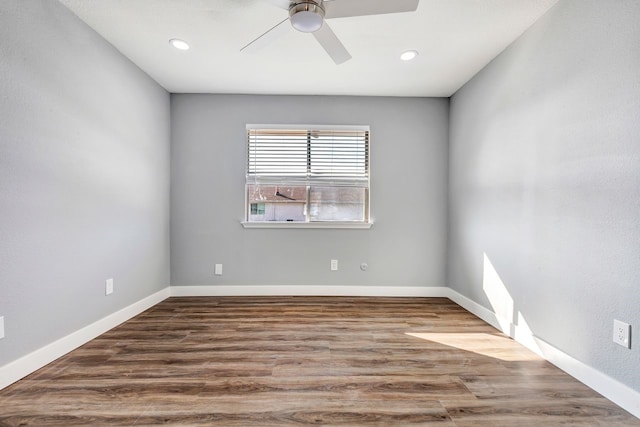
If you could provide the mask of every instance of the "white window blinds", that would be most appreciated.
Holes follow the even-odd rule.
[[[349,186],[367,187],[369,179],[369,130],[364,128],[356,129],[290,129],[252,128],[247,126],[248,149],[247,176],[247,183],[260,183]]]

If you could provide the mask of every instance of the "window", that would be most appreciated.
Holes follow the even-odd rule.
[[[369,224],[369,128],[361,126],[303,127],[292,126],[280,127],[261,125],[247,125],[246,214],[244,224],[263,224],[354,226]]]
[[[251,203],[251,215],[264,215],[265,213],[265,204],[263,203]]]

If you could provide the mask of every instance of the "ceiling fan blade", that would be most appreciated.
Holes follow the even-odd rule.
[[[291,27],[287,25],[281,25],[285,22],[289,20],[289,18],[285,18],[285,19],[274,26],[256,38],[240,49],[241,52],[250,53],[255,53],[262,49],[268,44],[272,42],[288,31],[289,31]]]
[[[267,2],[279,8],[283,9],[288,10],[290,6],[290,0],[264,0]]]
[[[419,0],[325,0],[323,6],[325,9],[325,18],[336,18],[383,14],[406,12],[411,12],[416,10],[418,6]]]
[[[341,64],[352,58],[349,53],[329,26],[325,20],[322,26],[318,31],[312,33],[316,39],[337,65]]]

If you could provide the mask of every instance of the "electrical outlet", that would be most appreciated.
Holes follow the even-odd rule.
[[[332,259],[330,265],[331,271],[337,271],[338,269],[338,260]]]
[[[4,317],[2,316],[0,316],[0,339],[4,338],[5,334],[4,329]]]
[[[107,279],[105,283],[105,295],[109,295],[113,293],[114,287],[114,279],[112,278],[108,279]]]
[[[215,270],[214,274],[217,275],[222,275],[223,264],[215,264]]]
[[[618,320],[614,320],[613,337],[613,342],[627,348],[631,348],[630,333],[631,329],[631,325]]]

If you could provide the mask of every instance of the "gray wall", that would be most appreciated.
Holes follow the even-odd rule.
[[[367,285],[390,286],[445,286],[448,99],[287,96],[185,95],[171,96],[172,137],[171,170],[171,285]],[[240,223],[244,213],[244,195],[247,123],[371,125],[371,212],[375,223],[370,230],[284,229],[243,229]],[[331,272],[329,266],[331,257],[340,260],[339,272]],[[224,264],[224,274],[218,277],[213,274],[215,262]],[[367,262],[370,268],[364,273],[359,268],[360,262]]]
[[[0,341],[0,365],[7,363],[87,325],[169,285],[169,95],[57,1],[43,0],[1,0],[0,8],[0,315],[5,317],[6,337]],[[104,281],[110,277],[115,278],[115,292],[109,297],[104,296]]]
[[[490,309],[501,305],[499,295],[489,298],[482,281],[495,282],[498,275],[504,286],[503,296],[514,300],[513,320],[517,323],[518,312],[535,335],[581,361],[640,391],[640,334],[640,183],[640,1],[562,0],[510,47],[453,96],[451,103],[450,168],[450,238],[448,283],[454,289]],[[629,351],[611,342],[614,317],[635,326],[633,349]],[[492,267],[483,263],[485,254]]]

